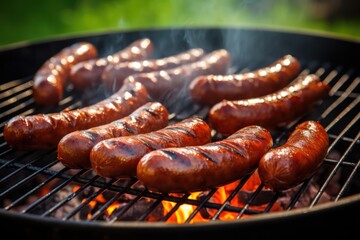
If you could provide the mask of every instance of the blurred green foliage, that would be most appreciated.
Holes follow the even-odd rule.
[[[0,45],[4,45],[29,40],[37,40],[64,35],[91,33],[102,31],[153,28],[187,27],[196,26],[233,26],[268,27],[284,28],[317,31],[353,38],[360,39],[360,16],[349,16],[343,15],[339,16],[323,17],[313,11],[311,1],[281,0],[180,0],[80,0],[61,0],[57,1],[35,0],[31,1],[21,0],[13,0],[0,2],[0,30],[1,34]]]

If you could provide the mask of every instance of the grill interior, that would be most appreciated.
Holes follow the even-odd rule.
[[[280,129],[272,131],[275,146],[281,145],[298,123],[307,120],[318,120],[326,129],[330,138],[329,152],[322,167],[315,176],[299,186],[288,191],[274,193],[265,190],[261,184],[250,191],[244,189],[251,175],[232,185],[231,190],[222,202],[215,202],[213,198],[221,190],[217,188],[202,193],[196,198],[191,198],[191,194],[162,194],[150,192],[138,183],[136,179],[107,179],[94,175],[91,170],[70,170],[57,162],[56,149],[47,151],[16,151],[10,148],[5,141],[2,132],[4,126],[9,119],[17,115],[26,115],[59,111],[65,109],[74,109],[91,104],[105,97],[109,94],[102,86],[95,91],[89,91],[82,93],[75,92],[70,86],[66,89],[65,97],[57,108],[48,109],[37,107],[32,98],[32,78],[36,68],[52,53],[46,51],[40,56],[36,56],[38,49],[46,46],[54,52],[71,42],[82,40],[93,41],[102,51],[102,55],[106,55],[109,48],[105,47],[116,33],[105,35],[75,38],[53,41],[3,51],[1,61],[12,54],[12,58],[18,58],[30,51],[36,60],[21,71],[22,62],[17,68],[11,68],[13,63],[7,63],[12,70],[5,74],[5,81],[0,82],[0,193],[1,215],[17,217],[34,215],[44,219],[58,219],[64,222],[72,221],[91,223],[100,222],[115,225],[127,222],[168,222],[175,217],[177,210],[186,204],[194,207],[189,215],[184,217],[182,225],[194,223],[199,215],[208,222],[240,222],[255,216],[264,216],[275,210],[277,206],[281,206],[281,211],[291,211],[299,208],[308,210],[325,202],[335,203],[347,197],[360,194],[359,151],[359,112],[360,68],[356,65],[335,61],[329,55],[327,59],[315,52],[313,57],[309,58],[310,53],[301,53],[301,46],[297,47],[295,52],[288,51],[291,46],[280,46],[275,54],[262,55],[258,52],[252,56],[242,59],[239,55],[233,58],[233,72],[246,72],[269,64],[284,53],[290,53],[299,59],[302,65],[302,74],[314,73],[331,86],[330,97],[319,103],[312,112]],[[185,41],[172,38],[165,43],[158,41],[165,34],[174,34],[174,30],[162,32],[142,32],[141,36],[148,36],[155,40],[156,57],[169,55],[191,46],[199,46],[207,50],[230,46],[227,40],[212,37],[211,43],[204,41],[204,33]],[[207,120],[208,108],[192,103],[188,97],[179,105],[179,99],[170,99],[165,103],[170,113],[170,124],[191,116],[197,116]],[[120,47],[125,46],[134,39],[139,38],[138,33],[122,33],[126,38]],[[235,37],[246,33],[246,39],[257,37],[256,33],[250,32],[235,31]],[[186,36],[200,32],[196,30],[175,32],[175,36],[182,34]],[[172,208],[163,215],[163,202],[172,202]],[[171,52],[165,52],[166,46],[176,44],[176,41],[181,41]],[[308,42],[316,42],[313,36],[302,36]],[[290,36],[277,33],[281,38],[279,45]],[[241,199],[241,205],[231,204],[236,197]],[[221,219],[225,213],[230,213],[233,219]],[[213,132],[213,140],[218,140],[222,137]],[[264,49],[269,46],[259,46]],[[23,76],[19,77],[19,70]],[[93,206],[95,199],[97,206]]]

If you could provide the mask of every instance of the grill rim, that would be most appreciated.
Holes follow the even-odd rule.
[[[287,27],[273,26],[266,26],[268,27],[260,26],[204,26],[202,27],[176,26],[171,28],[167,27],[139,28],[129,29],[124,30],[118,29],[102,30],[85,32],[64,34],[60,34],[52,36],[39,39],[27,40],[20,41],[0,46],[0,53],[7,51],[15,50],[19,48],[26,47],[33,45],[38,45],[45,44],[51,42],[61,41],[80,38],[84,38],[122,33],[126,34],[131,33],[135,33],[147,31],[157,31],[180,30],[232,30],[230,29],[239,30],[244,30],[268,32],[275,32],[298,35],[302,35],[312,37],[316,37],[336,40],[339,41],[352,43],[356,44],[360,43],[360,38],[342,35],[335,34],[335,33],[317,30],[303,29],[299,29]]]
[[[304,208],[294,209],[290,211],[270,212],[266,214],[254,215],[252,217],[228,221],[213,221],[188,224],[183,224],[159,222],[128,222],[124,221],[111,223],[104,223],[100,221],[91,221],[93,222],[71,220],[63,221],[61,219],[42,217],[38,215],[30,214],[17,214],[0,209],[0,223],[6,225],[14,222],[17,224],[24,224],[35,227],[39,224],[41,228],[48,228],[56,233],[60,225],[62,230],[68,230],[80,232],[87,231],[94,233],[98,231],[103,238],[105,234],[112,234],[116,233],[128,235],[134,238],[144,239],[144,237],[154,237],[163,236],[163,234],[168,232],[172,234],[187,231],[188,237],[209,231],[216,231],[220,230],[235,231],[244,230],[243,234],[250,233],[248,228],[263,226],[279,227],[279,230],[292,230],[277,223],[286,223],[290,228],[292,221],[297,223],[301,220],[301,226],[291,226],[302,228],[306,225],[313,226],[319,226],[313,224],[317,222],[320,226],[324,226],[328,227],[333,226],[347,226],[345,227],[357,226],[357,222],[349,218],[344,219],[343,217],[356,210],[360,210],[360,194],[344,197],[336,202],[329,202],[317,205],[311,208]],[[324,215],[335,214],[337,214],[338,221],[334,221],[333,217],[324,221]],[[183,236],[175,236],[171,239],[183,239]],[[250,236],[254,236],[253,232]]]
[[[319,217],[323,214],[327,214],[334,211],[340,213],[343,208],[351,207],[360,208],[360,194],[356,194],[351,196],[343,197],[339,201],[320,204],[311,208],[299,209],[294,209],[290,211],[274,212],[269,212],[265,214],[255,215],[250,218],[228,221],[211,221],[202,223],[184,224],[174,224],[159,222],[116,222],[108,224],[97,221],[92,222],[78,221],[61,221],[60,219],[46,218],[31,214],[23,214],[11,212],[0,209],[0,222],[4,220],[10,220],[19,221],[25,223],[30,223],[34,224],[39,223],[47,225],[56,228],[58,224],[65,228],[71,229],[74,228],[84,228],[81,230],[89,230],[89,226],[98,229],[108,230],[113,231],[122,230],[137,233],[143,229],[145,234],[149,234],[148,229],[154,232],[154,227],[171,231],[182,231],[185,229],[193,231],[199,231],[210,230],[212,226],[219,228],[224,228],[232,227],[236,228],[250,226],[261,224],[269,223],[273,221],[286,221],[299,218],[315,216]],[[0,48],[0,54],[4,51],[13,50],[19,47],[30,46],[37,44],[43,44],[49,42],[68,40],[75,40],[79,37],[83,38],[106,35],[111,33],[122,34],[127,34],[130,31],[112,31],[103,33],[66,36],[63,38],[49,39],[44,41],[32,42],[27,44],[12,46],[8,49]],[[282,33],[324,38],[325,40],[330,39],[342,42],[346,41],[352,44],[358,44],[360,41],[346,39],[325,34],[318,35],[308,32],[291,31],[276,29],[262,29],[246,28],[244,30],[267,31],[274,33]],[[180,30],[205,29],[210,30],[213,28],[179,28]],[[214,29],[225,30],[232,28],[221,28]],[[131,32],[138,32],[142,30],[132,30]],[[236,30],[241,30],[245,28],[234,28]],[[161,31],[170,29],[154,29]]]

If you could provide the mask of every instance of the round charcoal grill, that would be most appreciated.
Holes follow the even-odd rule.
[[[7,47],[0,51],[1,74],[0,91],[0,211],[1,231],[15,237],[58,239],[76,237],[95,239],[146,239],[150,238],[185,239],[224,237],[228,233],[241,237],[250,236],[282,237],[285,231],[293,231],[294,236],[310,236],[304,228],[318,229],[324,235],[344,235],[354,233],[360,221],[359,120],[360,63],[357,59],[360,54],[360,41],[327,36],[271,29],[225,28],[182,28],[113,32],[69,37]],[[222,188],[218,188],[203,192],[195,197],[191,194],[161,194],[148,191],[135,179],[105,179],[96,175],[90,170],[75,170],[64,167],[56,160],[56,149],[44,151],[17,151],[10,148],[5,141],[2,132],[7,121],[17,115],[27,115],[60,111],[66,109],[74,109],[94,103],[111,94],[102,86],[82,92],[76,92],[69,84],[64,97],[57,108],[42,108],[36,105],[32,98],[32,77],[41,64],[64,47],[79,41],[87,41],[96,45],[101,56],[105,56],[125,47],[132,42],[146,36],[154,42],[155,49],[154,58],[172,55],[193,47],[200,47],[207,51],[224,48],[230,51],[233,63],[232,73],[245,72],[266,66],[286,54],[291,54],[300,60],[303,74],[314,73],[331,86],[330,97],[322,101],[308,114],[287,125],[272,132],[275,146],[282,145],[298,122],[317,119],[326,129],[330,138],[330,147],[324,163],[315,176],[302,184],[287,191],[275,193],[265,189],[261,184],[248,189],[252,176],[248,176],[227,187],[227,193],[223,199],[216,201]],[[176,122],[191,116],[197,116],[207,120],[208,108],[193,103],[187,95],[169,97],[164,103],[170,112],[170,122]],[[192,207],[185,216],[177,216],[183,206]],[[222,139],[214,132],[213,140]]]

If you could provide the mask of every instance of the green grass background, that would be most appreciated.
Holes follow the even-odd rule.
[[[306,0],[221,0],[101,0],[61,0],[57,1],[45,0],[12,0],[0,2],[0,46],[26,41],[47,39],[55,37],[87,33],[94,33],[104,31],[153,28],[189,27],[194,26],[222,26],[273,27],[318,32],[351,38],[360,39],[360,14],[344,15],[325,19],[312,10],[311,2],[317,2]]]

